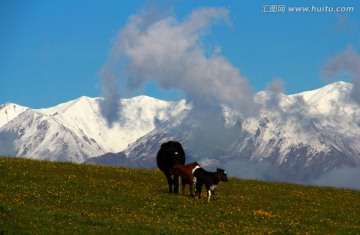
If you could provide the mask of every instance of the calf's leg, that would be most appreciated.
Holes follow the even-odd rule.
[[[215,195],[216,197],[215,192],[215,191],[217,187],[217,185],[214,185],[210,186],[211,195],[213,198],[214,199],[215,199]]]
[[[208,201],[209,203],[211,198],[212,192],[211,194],[212,190],[211,191],[210,187],[206,186],[207,194]]]
[[[192,196],[193,198],[194,194],[194,185],[193,181],[190,181],[189,188],[190,192],[190,196]]]
[[[185,193],[186,183],[184,178],[183,177],[179,177],[181,178],[181,192],[183,196]]]
[[[201,191],[202,185],[198,180],[196,183],[196,194],[199,200],[200,198],[201,200]]]

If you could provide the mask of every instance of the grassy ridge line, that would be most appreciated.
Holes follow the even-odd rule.
[[[304,186],[248,180],[231,179],[228,183],[219,183],[218,198],[209,204],[205,199],[201,201],[185,196],[168,195],[166,179],[159,170],[139,170],[116,167],[92,166],[67,163],[58,163],[10,158],[0,158],[0,234],[72,234],[76,233],[91,234],[218,234],[254,233],[259,234],[277,233],[344,234],[360,234],[360,191]]]

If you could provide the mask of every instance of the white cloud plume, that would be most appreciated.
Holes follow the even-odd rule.
[[[276,179],[275,175],[277,172],[276,168],[273,166],[268,162],[261,162],[257,163],[247,162],[240,160],[231,160],[226,162],[223,166],[231,177],[235,177],[244,179],[248,179],[267,180],[272,181]]]
[[[246,116],[255,112],[254,93],[246,78],[241,76],[239,69],[231,65],[227,59],[219,54],[218,48],[214,53],[209,53],[203,50],[202,40],[210,31],[212,25],[224,22],[229,24],[229,11],[224,8],[201,8],[193,12],[182,21],[178,21],[175,17],[170,15],[158,17],[144,17],[149,14],[143,11],[140,15],[131,16],[128,23],[120,32],[114,43],[113,51],[122,58],[123,74],[122,80],[127,84],[125,91],[133,92],[141,88],[149,81],[156,81],[160,88],[167,90],[174,88],[180,89],[186,93],[187,99],[194,103],[194,108],[208,108],[222,103],[238,110]],[[115,56],[116,61],[120,59]],[[113,63],[117,65],[122,63]]]
[[[104,99],[100,101],[100,110],[103,116],[106,117],[107,122],[110,127],[119,119],[120,107],[121,109],[120,97],[121,97],[117,87],[118,80],[116,76],[108,71],[105,66],[102,70],[100,74],[100,75],[102,82],[101,86],[103,93]]]
[[[265,91],[268,92],[269,96],[269,97],[265,102],[265,107],[270,110],[275,110],[279,112],[283,112],[282,111],[280,107],[280,103],[282,98],[284,87],[283,89],[284,83],[280,78],[275,78],[271,83],[267,84]]]
[[[324,68],[324,74],[326,79],[330,79],[336,75],[343,73],[347,73],[352,76],[353,89],[350,95],[351,99],[360,105],[360,55],[350,46],[343,52],[339,54],[330,60],[328,64]]]
[[[360,175],[360,169],[359,167],[356,167],[352,168],[344,168],[334,169],[329,172],[326,173],[319,178],[314,181],[313,184],[321,186],[328,186],[344,188],[348,188],[360,190],[360,180],[359,182]]]

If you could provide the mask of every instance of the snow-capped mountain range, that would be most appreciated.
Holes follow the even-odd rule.
[[[198,161],[204,166],[212,167],[222,165],[235,175],[242,177],[305,183],[311,183],[320,179],[335,170],[344,169],[351,169],[356,175],[360,175],[360,107],[350,99],[351,83],[337,82],[318,89],[293,95],[278,94],[276,104],[268,105],[272,95],[267,91],[259,92],[256,96],[256,100],[262,107],[257,115],[252,117],[244,117],[239,113],[224,106],[209,113],[201,113],[192,108],[185,100],[169,102],[143,96],[121,100],[120,119],[110,128],[100,111],[101,98],[92,98],[84,97],[46,109],[32,109],[9,103],[0,106],[0,155],[8,155],[57,161],[66,161],[130,166],[135,167],[156,168],[155,157],[161,143],[171,140],[181,141],[187,156],[187,162]]]
[[[124,150],[135,141],[155,128],[157,124],[166,120],[170,117],[175,115],[185,108],[186,104],[185,100],[174,102],[167,102],[144,96],[141,96],[130,99],[124,99],[120,102],[122,107],[121,114],[121,119],[109,127],[105,119],[101,114],[100,107],[101,98],[95,98],[81,97],[75,100],[45,109],[32,109],[9,103],[4,104],[0,106],[0,155],[22,156],[29,158],[57,161],[69,161],[81,163],[91,157],[99,156],[108,152],[119,152]]]

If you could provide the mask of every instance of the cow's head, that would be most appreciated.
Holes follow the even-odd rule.
[[[224,181],[226,182],[228,181],[227,174],[225,170],[220,168],[217,168],[217,176],[220,181]]]
[[[183,150],[181,144],[177,142],[171,142],[171,144],[167,150],[169,156],[171,157],[174,164],[184,164],[184,155]]]

